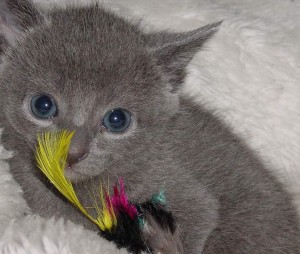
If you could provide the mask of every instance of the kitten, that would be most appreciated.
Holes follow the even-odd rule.
[[[179,92],[186,75],[186,67],[203,44],[217,32],[220,23],[213,24],[185,33],[170,33],[166,32],[144,33],[141,28],[98,6],[86,7],[70,7],[65,10],[56,9],[48,13],[41,12],[26,0],[0,0],[0,25],[2,60],[0,79],[0,122],[4,128],[3,143],[7,149],[15,151],[15,155],[10,161],[12,175],[23,189],[25,198],[33,211],[46,217],[61,216],[92,229],[96,227],[70,205],[45,179],[36,166],[34,155],[37,133],[52,130],[68,129],[77,131],[71,145],[66,174],[74,183],[81,199],[88,205],[90,187],[109,177],[110,182],[115,182],[118,177],[124,178],[131,201],[142,202],[164,187],[168,202],[168,209],[173,212],[178,224],[185,254],[237,253],[300,253],[300,232],[295,210],[291,203],[291,199],[278,182],[264,167],[252,152],[222,123],[210,112],[192,103]]]

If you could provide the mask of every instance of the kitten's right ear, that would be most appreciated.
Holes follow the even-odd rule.
[[[194,56],[211,37],[218,31],[220,26],[222,22],[217,22],[188,32],[180,33],[176,33],[160,32],[146,35],[147,44],[157,61],[157,65],[161,66],[163,70],[168,77],[170,82],[173,87],[172,91],[176,91],[180,86],[182,84],[186,74],[186,68],[187,66]]]
[[[0,54],[9,46],[13,44],[17,37],[27,30],[43,22],[44,18],[42,14],[36,9],[32,3],[27,0],[0,0]]]

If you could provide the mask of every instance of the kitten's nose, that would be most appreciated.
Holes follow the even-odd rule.
[[[69,167],[73,167],[71,166],[73,165],[84,159],[87,155],[89,151],[89,141],[88,136],[86,132],[82,130],[77,130],[79,131],[76,131],[72,139],[69,151],[67,158],[67,163]]]

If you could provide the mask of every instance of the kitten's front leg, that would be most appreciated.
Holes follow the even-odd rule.
[[[183,253],[196,254],[202,253],[206,241],[217,225],[218,221],[218,215],[219,203],[215,197],[208,192],[207,188],[188,175],[183,176],[179,176],[176,174],[178,171],[172,174],[172,168],[169,168],[167,177],[166,174],[158,176],[150,182],[141,181],[136,179],[132,182],[127,177],[127,181],[131,187],[130,199],[135,200],[141,203],[148,199],[159,190],[163,187],[166,199],[166,210],[171,212],[175,218],[178,232],[183,245]],[[168,236],[169,232],[159,230],[156,235],[152,234],[153,239],[149,238],[146,240],[153,245],[152,248],[162,249],[161,246],[165,247],[169,245],[169,240],[173,241],[174,245],[178,242],[176,237],[171,238]],[[164,243],[160,241],[170,238]],[[143,177],[143,180],[149,178]],[[155,228],[155,225],[150,225]]]
[[[171,175],[171,169],[169,176],[161,175],[149,182],[143,182],[142,180],[125,178],[125,180],[131,188],[130,195],[130,199],[142,203],[152,198],[150,197],[163,187],[167,203],[165,209],[173,214],[177,228],[174,234],[170,234],[168,229],[161,230],[160,226],[150,222],[150,226],[153,233],[146,234],[146,243],[148,243],[150,248],[158,253],[165,254],[178,252],[178,254],[184,253],[193,254],[198,254],[202,253],[206,240],[216,227],[218,223],[219,202],[213,195],[208,192],[207,188],[192,178],[187,176],[173,178],[176,174]],[[180,246],[183,245],[183,253]],[[148,179],[146,176],[142,179]]]
[[[215,197],[208,192],[207,188],[193,179],[188,180],[185,178],[183,183],[177,182],[176,185],[176,190],[169,189],[166,193],[168,200],[169,207],[176,219],[184,248],[184,253],[195,254],[202,253],[205,243],[205,242],[217,225],[218,221],[218,213],[219,203]]]

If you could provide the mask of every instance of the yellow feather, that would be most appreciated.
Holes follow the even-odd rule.
[[[65,130],[57,132],[47,132],[38,135],[38,144],[36,150],[36,158],[38,166],[45,175],[58,190],[62,194],[89,219],[97,225],[102,231],[111,230],[116,227],[117,223],[116,215],[112,206],[108,207],[103,193],[103,189],[101,184],[100,191],[100,199],[101,209],[99,207],[94,194],[94,203],[97,214],[97,219],[93,218],[87,211],[80,202],[75,192],[71,181],[65,177],[64,172],[65,167],[71,140],[75,132],[72,132]]]
[[[99,227],[106,228],[110,228],[114,227],[117,223],[116,217],[113,209],[112,206],[111,201],[108,207],[106,202],[105,199],[103,192],[103,188],[101,184],[100,186],[100,202],[102,206],[102,209],[100,213],[99,210],[97,203],[95,203],[95,206],[98,212],[97,213],[98,215],[97,220],[99,224]],[[100,226],[101,224],[101,227]]]

